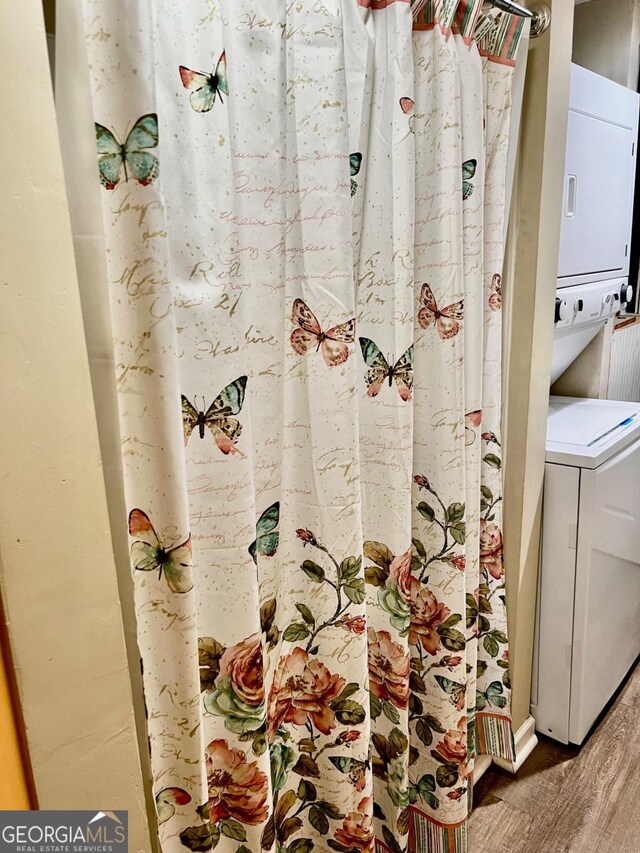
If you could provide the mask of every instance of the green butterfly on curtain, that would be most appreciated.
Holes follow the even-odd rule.
[[[146,114],[138,119],[124,141],[120,141],[111,130],[95,122],[100,180],[105,189],[113,190],[121,180],[123,170],[125,183],[131,178],[143,186],[150,184],[158,176],[159,164],[157,156],[148,150],[158,145],[158,123],[156,114]]]
[[[226,53],[224,49],[212,74],[194,71],[184,66],[179,66],[179,71],[184,87],[191,91],[190,98],[190,104],[194,110],[201,113],[211,111],[217,95],[223,104],[222,94],[228,95],[229,91],[226,70]]]
[[[411,394],[413,382],[413,344],[406,351],[394,364],[392,358],[388,362],[377,345],[370,339],[362,337],[359,340],[363,357],[365,362],[369,368],[365,375],[365,381],[367,385],[367,396],[374,397],[378,395],[386,379],[391,387],[394,380],[401,399],[406,402],[411,399]]]
[[[131,546],[131,561],[135,570],[145,572],[158,571],[158,579],[164,576],[170,590],[175,593],[185,593],[191,590],[193,586],[188,570],[191,563],[191,536],[182,543],[169,548],[161,541],[147,514],[138,508],[131,510],[129,517],[129,534],[134,540]]]
[[[438,683],[443,691],[448,695],[451,702],[458,710],[462,710],[464,708],[465,698],[465,691],[466,689],[464,685],[440,675],[436,675],[435,679]]]
[[[356,152],[351,154],[349,158],[350,162],[350,171],[351,179],[350,183],[351,189],[351,196],[354,196],[358,187],[358,183],[352,178],[359,173],[362,161],[362,153]]]
[[[366,770],[370,768],[370,760],[362,761],[351,757],[343,756],[329,756],[329,761],[343,774],[348,775],[352,783],[356,785],[364,780]]]
[[[262,513],[256,525],[256,538],[249,547],[248,551],[257,566],[257,555],[261,554],[268,557],[272,556],[276,553],[279,542],[279,533],[276,529],[279,523],[280,506],[280,502],[275,502]]]
[[[242,426],[236,418],[231,416],[238,415],[243,405],[247,380],[247,376],[241,376],[225,387],[215,399],[206,411],[197,409],[183,394],[181,398],[184,439],[186,446],[194,429],[198,427],[199,437],[204,440],[205,432],[205,427],[210,430],[219,449],[226,455],[230,453],[240,453],[236,445],[242,431]]]
[[[477,166],[477,162],[474,158],[466,161],[462,165],[462,175],[463,179],[462,186],[463,201],[469,198],[473,192],[474,187],[470,180],[475,176]]]

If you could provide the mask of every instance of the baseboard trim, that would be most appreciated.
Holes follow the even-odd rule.
[[[484,755],[478,756],[474,761],[473,781],[475,785],[493,763],[510,773],[515,774],[525,762],[537,744],[538,740],[535,731],[535,719],[530,715],[514,734],[515,748],[515,761],[508,761],[500,758]]]
[[[515,774],[520,768],[536,746],[538,742],[535,730],[535,719],[530,715],[514,734],[515,748],[515,761],[509,761],[499,758],[493,758],[493,762],[501,768],[511,773]]]

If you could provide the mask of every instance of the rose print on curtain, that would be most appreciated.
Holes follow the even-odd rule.
[[[133,577],[160,845],[163,852],[280,853],[465,853],[474,759],[480,753],[512,758],[501,511],[500,393],[501,275],[511,74],[521,23],[508,15],[480,16],[480,0],[437,0],[427,3],[264,0],[259,9],[245,0],[195,0],[192,4],[83,0],[97,148],[95,193],[102,195]]]

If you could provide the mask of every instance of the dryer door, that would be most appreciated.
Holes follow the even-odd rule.
[[[569,740],[580,744],[640,653],[640,439],[593,471],[582,469],[575,594],[574,631]]]
[[[628,268],[628,245],[631,229],[632,203],[635,178],[634,133],[632,129],[601,118],[571,110],[569,114],[563,215],[561,229],[561,242],[558,274],[559,278],[608,272],[612,275],[626,275]]]

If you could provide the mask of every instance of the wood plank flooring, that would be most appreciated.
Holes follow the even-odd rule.
[[[600,723],[581,749],[560,744],[541,736],[540,742],[519,772],[514,776],[494,767],[490,768],[478,783],[474,792],[474,810],[470,819],[470,853],[640,853],[640,664],[632,674]]]

